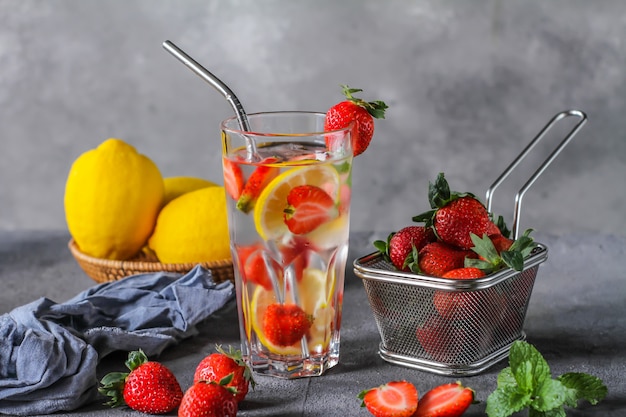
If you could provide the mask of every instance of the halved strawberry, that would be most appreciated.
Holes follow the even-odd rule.
[[[305,234],[311,232],[320,226],[336,217],[337,212],[333,198],[320,187],[309,185],[303,185],[292,188],[287,197],[288,206],[284,210],[284,221],[290,231],[295,234]]]
[[[263,319],[263,332],[269,342],[279,346],[290,346],[301,340],[302,338],[309,330],[314,319],[305,313],[300,307],[294,304],[281,304],[275,303],[269,305],[266,309]]]
[[[277,161],[277,158],[265,158],[261,163],[262,165],[257,166],[248,179],[237,201],[236,208],[246,213],[253,209],[257,199],[265,186],[279,174],[280,170],[278,167],[271,166],[270,164]]]
[[[427,392],[420,400],[414,417],[459,417],[465,412],[474,401],[474,391],[470,388],[462,386],[460,382],[455,382],[441,385],[434,388]]]
[[[356,122],[352,132],[353,155],[356,156],[364,152],[370,144],[374,131],[374,122],[373,118],[384,118],[385,111],[388,107],[384,102],[380,101],[367,102],[359,98],[353,97],[353,94],[362,91],[361,89],[354,89],[350,88],[346,85],[342,85],[342,90],[347,100],[340,102],[329,109],[326,114],[325,127],[326,131],[336,130],[344,128],[352,122]]]
[[[418,406],[418,392],[414,385],[406,381],[392,381],[382,385],[359,393],[358,398],[362,400],[361,406],[366,407],[369,412],[376,417],[409,417],[413,415]]]
[[[227,192],[230,197],[234,200],[238,200],[241,194],[244,187],[244,181],[243,172],[239,164],[231,160],[227,159],[223,159],[223,163],[224,185]]]

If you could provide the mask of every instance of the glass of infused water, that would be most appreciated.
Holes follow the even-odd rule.
[[[233,260],[242,351],[248,364],[255,373],[285,378],[319,376],[338,363],[344,280],[348,251],[351,178],[353,153],[351,141],[352,124],[341,130],[324,131],[325,114],[309,112],[268,112],[247,115],[249,129],[243,131],[235,117],[221,122],[224,178],[227,195],[231,251]]]

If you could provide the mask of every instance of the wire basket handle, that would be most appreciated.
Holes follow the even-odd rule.
[[[577,110],[568,110],[556,114],[549,122],[513,161],[491,186],[487,191],[486,196],[487,209],[490,213],[493,194],[495,190],[509,175],[556,123],[565,118],[573,116],[581,119],[568,134],[559,144],[519,191],[515,197],[515,204],[512,233],[514,239],[518,239],[521,208],[523,196],[526,192],[560,153],[563,149],[579,131],[587,121],[587,116],[584,112]]]

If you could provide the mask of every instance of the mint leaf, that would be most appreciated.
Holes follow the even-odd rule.
[[[538,352],[536,348],[528,343],[521,341],[517,341],[512,344],[509,355],[510,366],[514,377],[518,385],[523,390],[535,395],[537,390],[547,379],[551,379],[551,375],[549,367],[542,355]]]
[[[566,373],[557,378],[567,390],[567,395],[566,404],[571,407],[575,408],[578,404],[578,400],[585,400],[594,405],[605,398],[608,392],[607,388],[600,379],[594,376],[583,373]]]
[[[534,410],[545,412],[553,410],[557,408],[562,408],[567,396],[567,389],[560,381],[553,379],[546,379],[543,383],[538,386],[534,393],[531,408],[536,409]]]
[[[497,379],[497,388],[487,398],[486,414],[490,417],[507,417],[528,407],[528,417],[566,417],[564,406],[576,407],[579,400],[584,399],[595,405],[607,395],[607,389],[600,379],[584,373],[567,373],[557,378],[553,379],[547,362],[535,347],[524,341],[516,341],[511,346],[509,353],[509,366],[499,373]]]
[[[531,408],[529,411],[528,417],[566,417],[566,413],[562,406],[545,412],[541,411],[538,411]]]
[[[514,387],[503,387],[497,389],[489,395],[488,400],[487,398],[486,412],[489,417],[507,417],[514,413],[522,410],[528,406],[529,401],[529,397],[519,396]]]

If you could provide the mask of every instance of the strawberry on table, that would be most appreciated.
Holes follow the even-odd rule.
[[[132,409],[149,414],[161,414],[168,413],[178,407],[183,396],[181,388],[173,373],[166,367],[160,363],[148,360],[144,352],[140,350],[130,352],[126,364],[130,371],[129,373],[117,372],[109,373],[102,378],[99,392],[104,395],[110,397],[110,401],[106,404],[115,407],[125,404]]]
[[[429,200],[432,210],[413,217],[413,221],[424,222],[426,226],[431,226],[440,240],[450,245],[465,249],[470,249],[474,246],[470,236],[471,232],[481,237],[484,233],[490,236],[501,234],[500,230],[492,220],[485,206],[471,193],[460,193],[450,191],[449,185],[442,172],[436,179],[435,183],[429,183]]]
[[[230,375],[232,375],[229,382],[224,386],[234,388],[236,392],[234,395],[237,402],[241,402],[247,394],[250,386],[254,388],[255,384],[251,371],[243,359],[241,351],[234,349],[231,345],[227,353],[220,345],[216,347],[217,352],[209,355],[202,359],[196,368],[194,375],[194,383],[205,382],[218,382]]]
[[[441,385],[432,389],[425,394],[420,400],[414,417],[460,417],[469,407],[474,401],[474,391],[470,388],[465,387],[458,382]]]
[[[341,102],[333,106],[327,111],[325,125],[325,130],[328,131],[343,129],[352,122],[356,122],[352,132],[353,155],[356,156],[364,152],[370,144],[374,131],[374,118],[384,118],[385,111],[388,107],[384,102],[380,101],[367,102],[352,95],[355,93],[361,92],[364,90],[351,88],[346,85],[341,85],[343,92],[347,100]]]
[[[193,384],[185,393],[182,399],[178,413],[178,417],[235,417],[238,411],[238,404],[234,394],[234,389],[225,387],[229,383],[230,375],[218,382],[207,382],[201,381]]]
[[[378,387],[362,391],[357,397],[362,400],[361,406],[366,408],[374,417],[409,417],[413,415],[418,406],[418,392],[414,385],[406,381],[392,381]]]
[[[308,332],[313,322],[313,318],[305,313],[300,307],[294,304],[281,304],[275,303],[269,305],[266,309],[263,319],[263,332],[268,341],[278,346],[290,346],[301,340],[304,335]]]
[[[320,226],[336,217],[337,213],[334,200],[329,194],[319,187],[311,185],[303,185],[292,188],[287,197],[287,202],[288,206],[284,209],[284,221],[290,231],[297,235],[309,233],[316,229]]]

